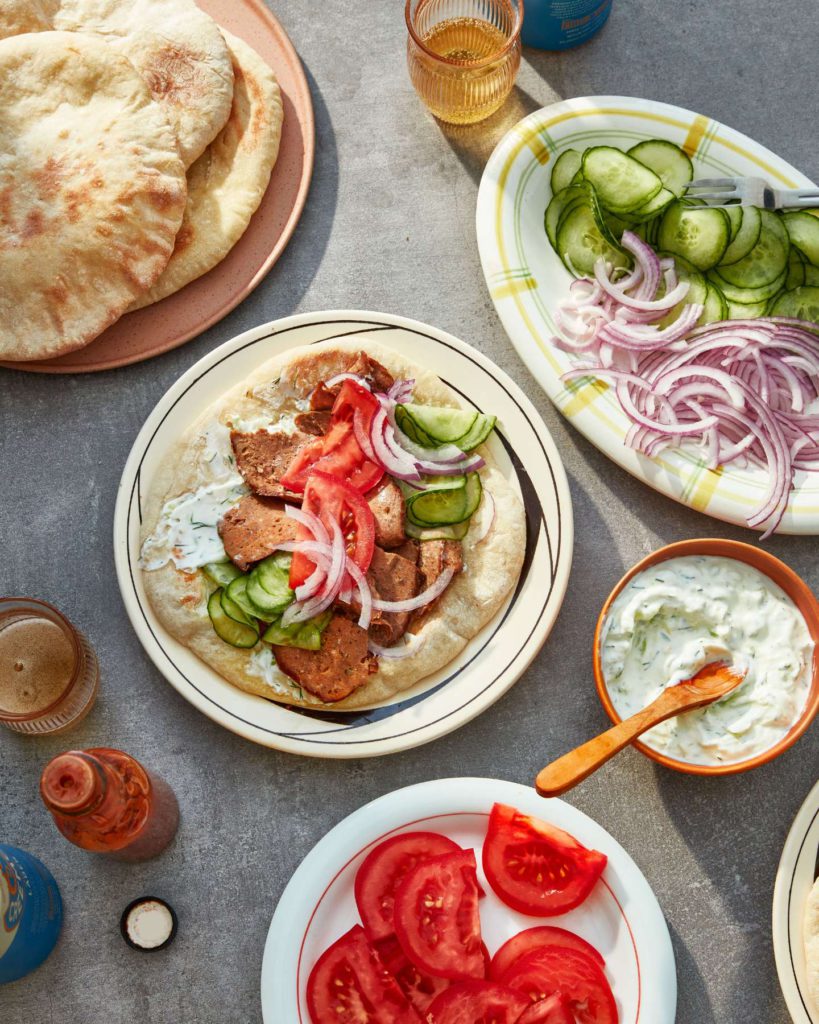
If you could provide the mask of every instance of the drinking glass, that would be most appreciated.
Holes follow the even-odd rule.
[[[410,77],[416,91],[433,114],[443,121],[456,124],[469,124],[484,120],[501,106],[511,91],[520,65],[521,55],[520,31],[523,17],[523,0],[406,0],[405,15],[408,31],[407,57]]]
[[[96,699],[99,681],[98,663],[94,652],[84,635],[50,604],[34,599],[10,597],[0,599],[0,724],[20,733],[43,734],[61,732],[79,723],[90,711]]]

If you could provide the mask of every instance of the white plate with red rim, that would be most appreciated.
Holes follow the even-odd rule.
[[[613,388],[599,378],[563,383],[561,375],[578,364],[572,356],[555,348],[550,341],[556,332],[554,313],[567,295],[572,278],[550,245],[544,230],[544,213],[552,194],[550,179],[556,156],[566,149],[605,145],[626,149],[648,138],[665,139],[682,147],[692,159],[695,177],[763,176],[778,188],[805,188],[814,185],[806,176],[752,139],[699,113],[646,99],[615,95],[572,98],[534,112],[515,125],[496,147],[485,168],[478,193],[476,217],[477,240],[486,283],[502,323],[524,362],[561,413],[594,445],[639,480],[684,505],[742,527],[768,489],[768,474],[757,468],[740,468],[733,464],[716,471],[709,470],[701,450],[684,445],[649,458],[624,445],[630,422],[617,400]],[[819,472],[796,472],[787,510],[777,532],[788,534],[819,534]]]
[[[645,877],[624,849],[595,821],[560,799],[544,800],[531,788],[507,781],[476,778],[459,778],[430,781],[388,793],[354,812],[327,833],[301,863],[288,884],[273,915],[265,947],[261,977],[261,999],[265,1024],[311,1024],[306,1002],[306,983],[313,965],[329,945],[360,921],[354,899],[354,876],[367,853],[382,840],[397,833],[423,830],[443,833],[465,848],[475,848],[479,880],[486,893],[479,906],[484,940],[491,954],[517,932],[543,923],[572,930],[595,946],[606,959],[606,972],[617,1003],[620,1024],[674,1024],[677,994],[675,961],[669,933],[659,905]],[[608,862],[601,879],[585,902],[566,915],[538,919],[515,912],[500,901],[486,881],[481,865],[481,850],[491,808],[498,801],[567,830],[583,844],[607,854]]]
[[[566,591],[572,558],[573,532],[571,497],[559,453],[540,415],[518,386],[494,363],[466,343],[438,329],[396,315],[355,311],[331,311],[297,315],[256,327],[214,349],[181,376],[156,405],[134,443],[120,482],[114,521],[114,549],[118,581],[129,618],[148,655],[172,686],[188,701],[219,724],[259,744],[309,756],[347,758],[382,755],[421,745],[460,727],[491,705],[520,677],[544,643],[556,619]],[[204,410],[265,361],[291,348],[354,335],[372,339],[434,372],[463,397],[464,403],[498,416],[498,425],[487,443],[498,465],[522,499],[526,517],[526,550],[521,578],[498,613],[450,664],[381,705],[355,712],[294,709],[235,688],[163,629],[145,595],[139,561],[141,502],[163,457]]]
[[[785,1001],[794,1024],[819,1024],[819,1006],[813,1006],[808,988],[803,926],[805,906],[808,895],[819,873],[819,781],[808,795],[794,820],[785,843],[776,875],[772,912],[772,935],[777,972]]]

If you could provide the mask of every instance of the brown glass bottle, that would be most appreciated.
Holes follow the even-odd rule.
[[[70,751],[55,757],[44,768],[40,783],[41,796],[62,834],[71,842],[83,849],[108,855],[115,859],[131,861],[145,860],[157,855],[169,844],[176,832],[179,818],[178,805],[173,791],[161,778],[145,769],[136,759],[121,751],[109,748],[95,748],[83,751]]]

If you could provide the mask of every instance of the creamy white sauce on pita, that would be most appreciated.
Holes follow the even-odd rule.
[[[296,693],[303,699],[312,700],[311,694],[307,693],[293,680],[279,669],[271,647],[263,644],[251,652],[246,669],[249,674],[259,677],[276,693],[292,697]]]
[[[212,562],[225,561],[227,556],[216,526],[227,510],[250,491],[240,475],[234,473],[228,479],[202,486],[197,491],[184,494],[167,502],[163,508],[155,530],[144,542],[140,556],[140,565],[145,571],[159,569],[171,560],[178,570],[191,571]]]
[[[707,664],[721,659],[748,672],[742,685],[710,706],[672,718],[645,733],[645,740],[656,750],[689,763],[713,765],[741,761],[769,749],[787,734],[803,710],[810,686],[813,643],[804,617],[787,594],[756,568],[736,559],[703,555],[672,558],[636,575],[613,602],[605,623],[601,643],[601,664],[609,693],[619,715],[625,719],[650,703],[667,687],[691,677]]]
[[[245,418],[238,418],[233,421],[233,429],[245,433],[254,433],[263,429],[271,433],[282,433],[291,435],[298,430],[293,414],[283,414],[274,420],[272,416],[268,415]]]

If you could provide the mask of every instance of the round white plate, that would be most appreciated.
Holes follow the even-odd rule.
[[[491,954],[513,935],[540,922],[569,928],[593,944],[606,959],[606,972],[618,1006],[620,1024],[673,1024],[676,1010],[676,970],[669,933],[658,903],[645,877],[622,847],[596,822],[560,799],[542,800],[532,788],[505,781],[476,778],[433,780],[389,793],[359,809],[333,828],[307,855],[291,879],[278,904],[267,937],[260,979],[264,1024],[310,1024],[305,995],[307,978],[317,958],[329,945],[359,921],[353,888],[356,871],[370,849],[391,834],[424,829],[443,833],[465,848],[475,848],[479,878],[486,893],[480,909],[483,936]],[[495,895],[482,873],[480,852],[493,803],[502,802],[563,828],[585,845],[607,854],[608,863],[600,882],[581,906],[562,916],[539,920],[510,910]]]
[[[435,328],[394,315],[353,311],[335,311],[295,316],[257,327],[218,347],[189,369],[160,400],[139,434],[124,469],[115,509],[114,546],[118,579],[128,615],[146,651],[160,671],[187,700],[218,723],[257,743],[301,754],[348,759],[390,753],[429,742],[468,722],[499,698],[522,674],[547,638],[563,600],[571,566],[573,531],[570,493],[559,454],[538,412],[513,381],[487,358],[463,342]],[[435,373],[474,406],[498,416],[498,426],[489,448],[524,503],[527,523],[526,555],[519,583],[494,619],[444,668],[385,704],[357,712],[300,711],[244,692],[231,685],[165,631],[146,600],[138,564],[141,499],[165,453],[202,411],[266,360],[290,348],[333,338],[358,334],[400,352]]]
[[[604,96],[566,100],[530,114],[510,131],[498,145],[485,168],[478,195],[476,223],[479,249],[489,291],[505,328],[524,361],[559,410],[598,448],[638,479],[687,506],[742,527],[767,488],[767,475],[760,470],[728,467],[723,471],[709,471],[700,453],[693,449],[670,450],[650,459],[624,446],[629,422],[608,385],[598,380],[564,385],[559,377],[575,364],[571,356],[553,347],[555,309],[566,298],[571,277],[550,245],[544,231],[544,211],[551,197],[550,177],[555,157],[564,149],[606,144],[626,148],[646,138],[663,138],[682,146],[692,158],[696,177],[762,175],[778,187],[808,187],[809,179],[753,140],[702,115],[662,103],[628,97]],[[789,505],[778,533],[819,534],[819,473],[797,473]]]
[[[817,782],[800,809],[793,823],[784,846],[775,881],[772,917],[772,934],[777,971],[785,1001],[794,1024],[819,1024],[819,1007],[812,1007],[807,986],[803,931],[803,915],[808,894],[819,872],[819,782]]]

